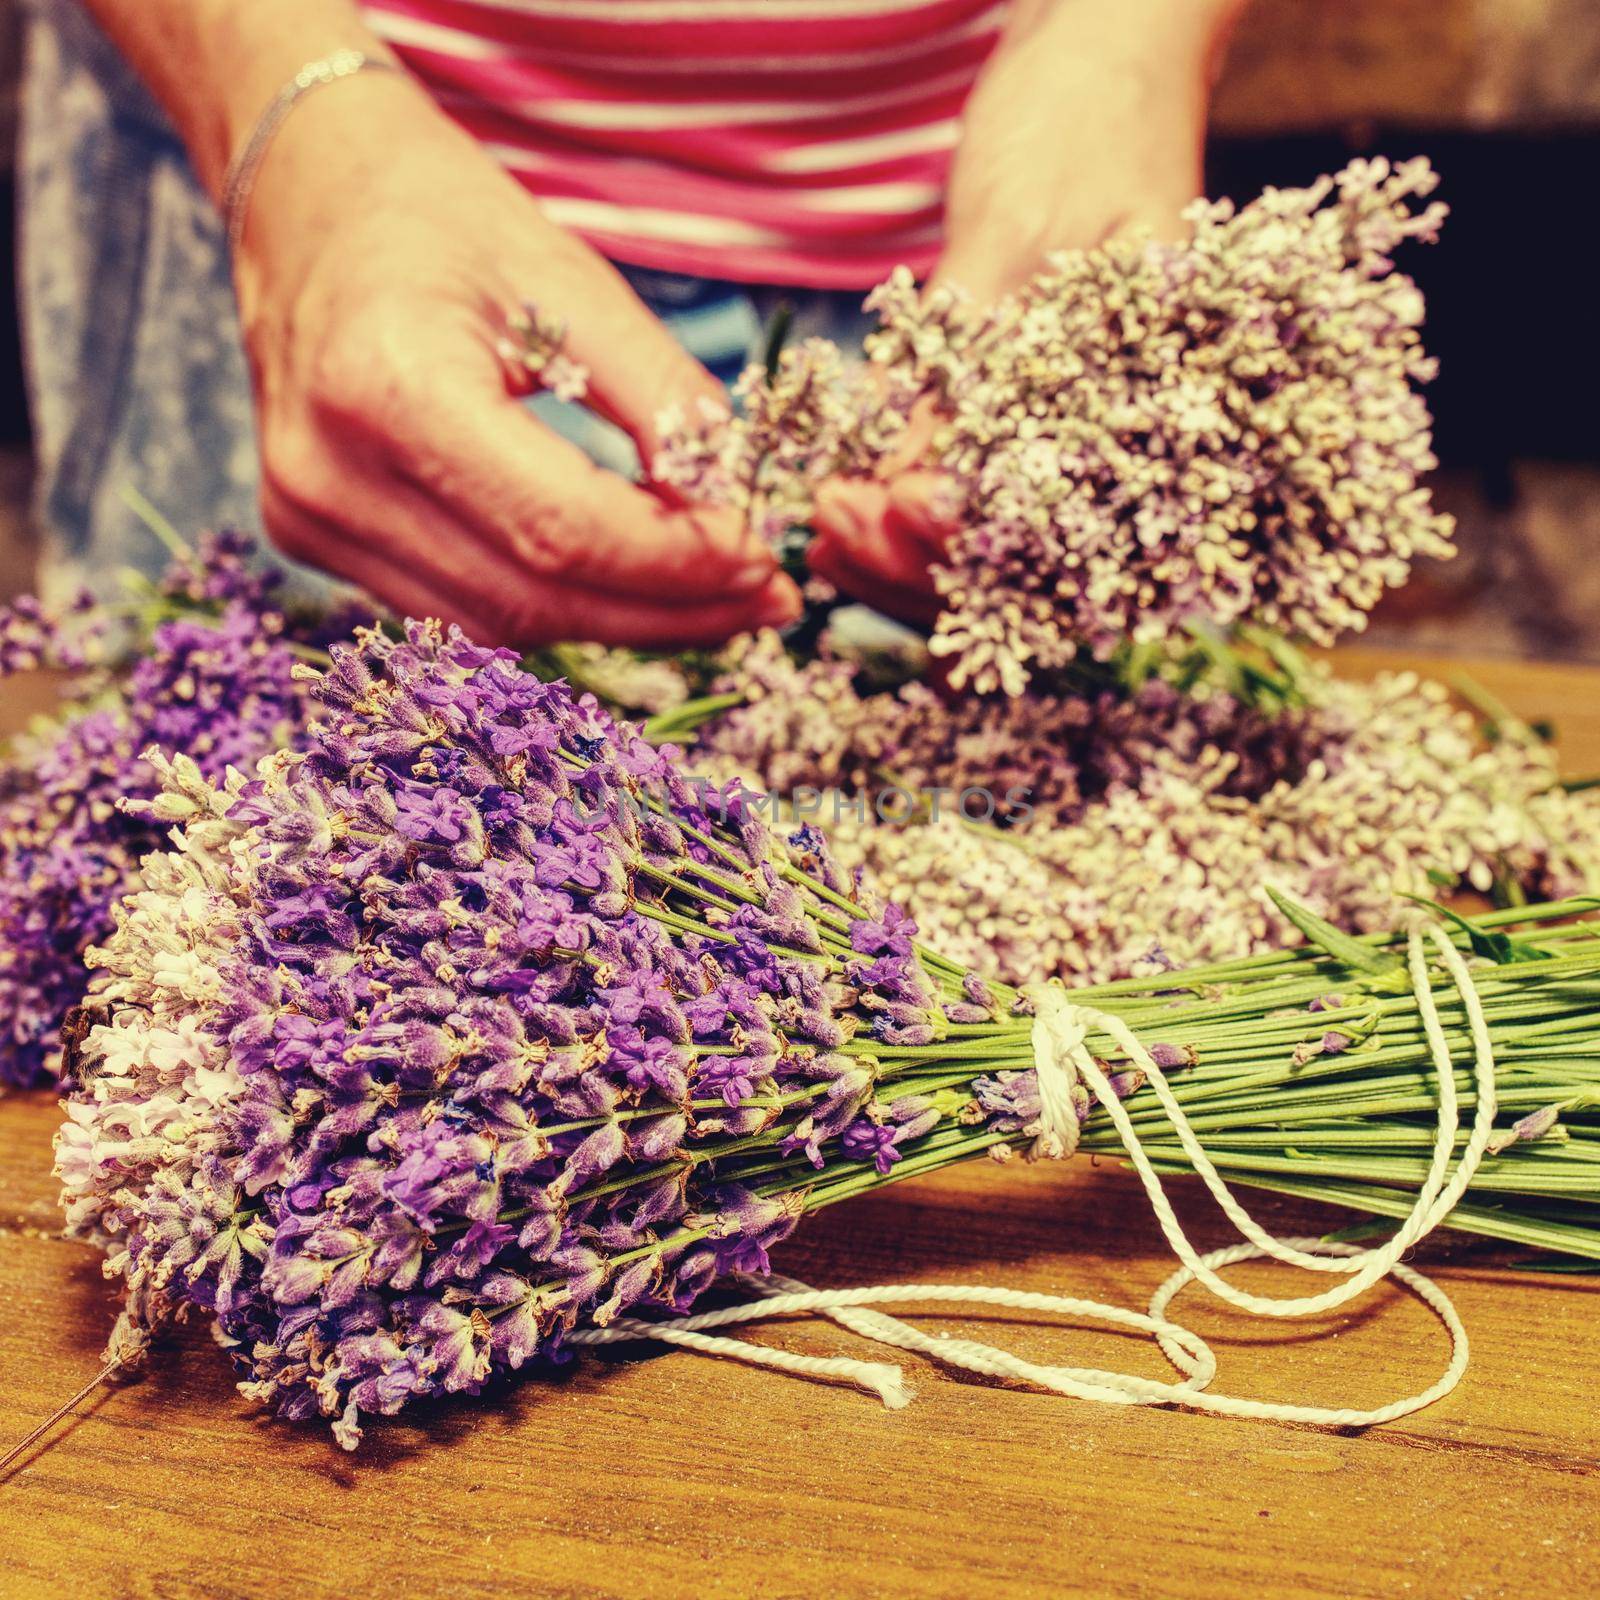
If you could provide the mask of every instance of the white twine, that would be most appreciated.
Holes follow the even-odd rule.
[[[1372,1249],[1310,1238],[1276,1238],[1240,1206],[1203,1149],[1157,1063],[1121,1019],[1074,1002],[1058,984],[1035,989],[1034,1048],[1042,1117],[1034,1154],[1069,1155],[1077,1146],[1079,1121],[1074,1099],[1088,1089],[1108,1113],[1180,1266],[1157,1290],[1145,1314],[1089,1300],[991,1286],[911,1284],[819,1291],[782,1276],[743,1280],[760,1298],[660,1324],[627,1319],[573,1333],[572,1343],[592,1345],[653,1340],[823,1380],[855,1384],[899,1409],[911,1398],[898,1367],[846,1357],[808,1357],[707,1332],[770,1316],[820,1314],[863,1337],[984,1376],[1014,1379],[1068,1396],[1117,1404],[1175,1404],[1222,1415],[1333,1426],[1368,1426],[1396,1419],[1430,1405],[1456,1388],[1469,1363],[1466,1329],[1444,1291],[1398,1259],[1446,1218],[1474,1177],[1489,1144],[1497,1109],[1493,1056],[1486,1019],[1467,963],[1441,929],[1425,930],[1462,998],[1475,1054],[1476,1113],[1462,1157],[1446,1181],[1460,1120],[1454,1069],[1430,984],[1425,934],[1415,929],[1408,937],[1407,965],[1439,1083],[1438,1128],[1428,1173],[1411,1211],[1392,1238]],[[1368,1410],[1267,1402],[1209,1393],[1217,1361],[1203,1340],[1165,1315],[1175,1295],[1195,1279],[1228,1304],[1264,1318],[1308,1317],[1343,1305],[1388,1276],[1419,1297],[1442,1321],[1451,1339],[1451,1358],[1438,1380],[1417,1394]],[[980,1341],[931,1335],[870,1307],[913,1302],[997,1306],[1093,1320],[1150,1334],[1183,1378],[1177,1383],[1099,1369],[1037,1364]],[[1201,1255],[1185,1235],[1129,1116],[1087,1046],[1091,1028],[1111,1039],[1145,1073],[1194,1169],[1246,1242]],[[1248,1294],[1219,1275],[1218,1268],[1261,1257],[1348,1279],[1317,1295],[1285,1298]]]

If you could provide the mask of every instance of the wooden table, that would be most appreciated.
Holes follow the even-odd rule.
[[[263,1421],[232,1390],[225,1361],[198,1330],[159,1354],[142,1381],[103,1392],[0,1482],[0,1595],[183,1600],[532,1596],[1096,1595],[1459,1596],[1596,1593],[1600,1579],[1600,1280],[1513,1271],[1490,1245],[1434,1239],[1420,1258],[1453,1295],[1474,1341],[1464,1385],[1432,1410],[1360,1436],[1138,1408],[1109,1408],[951,1376],[906,1356],[916,1402],[892,1413],[862,1394],[679,1352],[641,1361],[584,1361],[563,1382],[524,1382],[473,1403],[443,1404],[371,1430],[355,1458],[337,1451],[322,1430]],[[819,1287],[914,1280],[993,1283],[1056,1290],[1140,1307],[1171,1265],[1139,1190],[1124,1171],[1082,1160],[1059,1168],[975,1164],[824,1213],[781,1252],[781,1268]],[[59,1239],[48,1148],[56,1111],[37,1094],[0,1102],[0,1442],[18,1437],[94,1372],[115,1301],[91,1250]],[[1426,1386],[1446,1359],[1443,1331],[1418,1302],[1384,1285],[1346,1314],[1263,1330],[1200,1294],[1180,1302],[1179,1316],[1215,1345],[1225,1393],[1370,1406]],[[1475,664],[1474,675],[1522,713],[1560,718],[1573,770],[1600,770],[1600,672]],[[938,1326],[977,1332],[1028,1355],[1166,1373],[1155,1351],[1108,1333],[998,1312]],[[812,1353],[861,1350],[828,1325],[788,1324],[754,1336]],[[1281,1231],[1307,1232],[1349,1219],[1328,1210],[1261,1199],[1262,1214]],[[1221,1220],[1183,1184],[1182,1216],[1201,1242],[1229,1242]],[[1288,1269],[1238,1268],[1241,1283],[1283,1294]],[[1347,655],[1349,671],[1369,671],[1375,656]]]

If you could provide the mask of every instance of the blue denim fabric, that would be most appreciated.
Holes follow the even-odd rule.
[[[226,525],[259,531],[258,470],[248,375],[239,337],[222,228],[165,116],[76,0],[27,0],[27,55],[19,161],[21,205],[19,284],[38,461],[38,504],[50,590],[78,583],[106,591],[122,568],[156,571],[164,553],[120,498],[133,485],[183,531]],[[765,323],[781,299],[795,307],[795,332],[856,341],[866,326],[857,295],[750,287],[624,268],[635,288],[685,346],[718,376],[730,382],[760,347]],[[541,395],[533,407],[605,465],[627,473],[638,466],[627,438],[592,414]]]

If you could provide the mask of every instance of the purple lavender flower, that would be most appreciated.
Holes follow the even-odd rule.
[[[43,668],[61,671],[80,671],[88,665],[94,648],[105,632],[105,619],[97,612],[93,595],[83,590],[60,612],[49,611],[36,596],[23,595],[7,606],[0,606],[0,676]]]
[[[840,1138],[843,1152],[852,1159],[872,1162],[880,1175],[887,1175],[894,1164],[901,1159],[894,1128],[863,1119],[851,1124]]]
[[[229,766],[247,767],[288,738],[304,718],[284,616],[272,605],[272,581],[244,567],[238,540],[212,538],[169,579],[168,593],[211,610],[161,621],[128,671],[93,673],[49,731],[24,737],[0,766],[0,1082],[22,1085],[52,1081],[58,1073],[62,1021],[85,992],[85,948],[112,931],[112,907],[136,881],[138,860],[163,842],[166,823],[122,806],[154,798],[161,781],[143,754],[151,745],[185,754],[208,776],[220,777]],[[0,624],[0,671],[40,662],[80,670],[87,662],[85,639],[96,639],[102,615],[75,603],[64,620],[50,620],[36,603],[23,601]]]
[[[852,1156],[879,1074],[863,1019],[901,1049],[934,1039],[940,1000],[912,945],[913,925],[895,905],[847,914],[817,896],[803,866],[821,847],[808,837],[792,855],[750,813],[720,822],[633,729],[435,625],[410,624],[401,644],[368,632],[357,650],[338,646],[314,693],[327,713],[294,757],[209,789],[199,772],[159,762],[209,904],[231,907],[226,917],[187,929],[195,969],[181,983],[154,922],[186,916],[183,893],[165,894],[171,857],[152,857],[138,910],[99,953],[109,992],[145,997],[90,1043],[101,1057],[143,1037],[127,1073],[96,1075],[78,1101],[109,1153],[75,1194],[75,1226],[129,1242],[118,1256],[136,1321],[155,1324],[185,1301],[208,1309],[246,1374],[246,1391],[293,1417],[317,1410],[353,1445],[363,1410],[393,1411],[417,1394],[476,1390],[493,1371],[560,1354],[566,1329],[636,1309],[683,1307],[721,1273],[766,1270],[769,1250],[795,1226],[812,1170]],[[185,1139],[133,1154],[119,1135],[130,1103],[166,1105],[175,1088],[156,1068],[172,1007],[183,1012],[184,1095],[212,1098],[186,1110]],[[911,1094],[892,1102],[872,1159],[883,1171],[948,1113]],[[668,827],[642,826],[652,807],[665,808]]]

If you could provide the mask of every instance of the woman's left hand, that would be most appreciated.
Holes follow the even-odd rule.
[[[958,285],[982,305],[1025,284],[1053,250],[1091,246],[1117,232],[1137,226],[1165,236],[1178,231],[1182,211],[1201,191],[1207,95],[1225,35],[1244,0],[1020,0],[966,107],[946,202],[946,245],[933,280]],[[824,486],[817,499],[809,557],[813,571],[878,609],[909,621],[930,622],[939,609],[929,569],[956,530],[959,501],[945,477],[923,464],[937,418],[921,417],[897,452],[872,479],[838,479]]]

